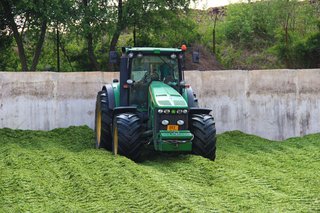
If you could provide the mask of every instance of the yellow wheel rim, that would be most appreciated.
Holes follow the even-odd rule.
[[[101,112],[99,109],[97,113],[96,126],[96,137],[98,148],[100,147],[101,137]]]
[[[113,147],[114,155],[117,155],[118,153],[118,130],[116,125],[114,128],[114,132],[113,136],[114,134],[113,141]]]

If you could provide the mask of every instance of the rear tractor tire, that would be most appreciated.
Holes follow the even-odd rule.
[[[216,131],[214,119],[211,115],[203,114],[194,114],[191,118],[191,131],[194,135],[194,138],[192,142],[192,150],[193,154],[199,155],[209,159],[211,160],[215,160],[216,154]]]
[[[141,127],[141,123],[140,119],[136,114],[128,113],[124,113],[118,115],[114,117],[113,126],[113,141],[112,145],[114,155],[119,154],[124,156],[134,161],[138,161],[140,158],[142,148],[141,135],[142,132]]]
[[[103,90],[98,92],[96,101],[95,120],[96,145],[96,148],[104,148],[108,150],[111,150],[112,146],[112,136],[111,132],[112,116],[112,112],[109,108],[109,104],[107,90]]]

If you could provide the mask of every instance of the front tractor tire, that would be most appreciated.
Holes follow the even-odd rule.
[[[211,115],[203,114],[194,114],[191,118],[191,131],[194,135],[194,138],[192,142],[192,150],[193,154],[199,155],[209,159],[211,160],[215,160],[216,154],[216,131],[214,119]]]
[[[104,148],[108,150],[111,150],[112,146],[112,136],[111,132],[112,114],[111,110],[109,109],[109,105],[107,91],[103,90],[99,92],[98,92],[96,101],[95,120],[96,145],[96,148]]]
[[[124,113],[118,115],[114,117],[113,126],[113,139],[112,148],[115,155],[119,154],[124,156],[134,161],[138,161],[140,159],[142,147],[141,136],[142,131],[141,126],[140,118],[136,114],[128,113]]]

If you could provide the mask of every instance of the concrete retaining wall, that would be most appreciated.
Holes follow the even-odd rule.
[[[280,140],[285,138],[320,132],[320,70],[261,70],[257,71],[189,71],[185,73],[186,82],[191,84],[198,96],[201,106],[211,108],[215,117],[217,129],[219,133],[230,130],[239,130],[267,138]],[[61,73],[43,72],[34,73],[0,72],[0,128],[7,127],[11,128],[48,130],[59,127],[67,127],[71,125],[87,125],[94,128],[94,113],[96,93],[104,83],[110,83],[113,78],[118,78],[118,73],[96,72]]]

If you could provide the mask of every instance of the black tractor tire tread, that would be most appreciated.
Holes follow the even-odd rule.
[[[199,155],[212,160],[215,160],[216,154],[216,131],[214,119],[211,115],[203,114],[194,114],[191,118],[191,131],[194,135],[193,143],[192,147],[192,151],[194,154]]]
[[[140,137],[142,132],[141,129],[141,123],[140,119],[136,114],[128,113],[124,113],[116,116],[116,120],[115,120],[118,130],[118,150],[119,154],[127,157],[135,161],[139,160],[141,154],[142,144],[141,139]]]
[[[108,150],[111,150],[112,148],[112,135],[111,130],[112,116],[112,112],[109,108],[109,104],[107,92],[106,90],[103,90],[99,92],[98,93],[97,101],[99,101],[101,102],[96,104],[100,104],[101,116],[101,134],[100,145],[96,144],[96,147],[99,148],[104,148]]]

